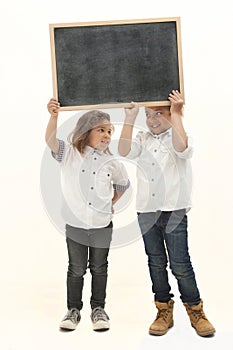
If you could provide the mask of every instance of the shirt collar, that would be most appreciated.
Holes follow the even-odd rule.
[[[84,155],[91,155],[95,153],[97,153],[99,155],[104,155],[104,152],[95,148],[89,146],[85,146]]]
[[[171,136],[172,132],[172,128],[171,127],[169,128],[165,131],[157,135],[158,134],[154,134],[150,131],[148,131],[149,134],[153,136],[152,137],[159,139],[163,139],[166,135]]]

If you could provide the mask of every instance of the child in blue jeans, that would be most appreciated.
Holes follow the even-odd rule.
[[[61,164],[61,183],[64,200],[63,213],[66,224],[66,239],[69,261],[67,276],[67,313],[60,323],[60,328],[73,331],[77,326],[81,318],[80,311],[83,307],[82,296],[84,277],[88,266],[92,275],[91,286],[91,318],[94,330],[108,330],[110,326],[108,316],[104,309],[105,305],[107,278],[108,256],[112,235],[113,226],[112,221],[113,206],[129,186],[128,175],[123,165],[111,155],[109,148],[113,127],[110,122],[110,116],[106,113],[95,110],[87,112],[79,118],[75,128],[69,136],[69,143],[67,144],[62,140],[56,139],[57,123],[60,104],[56,99],[50,99],[47,106],[50,116],[46,132],[46,141],[52,152],[53,157]]]
[[[181,95],[176,89],[168,96],[172,107],[166,106],[145,107],[147,132],[139,131],[135,140],[132,141],[133,128],[139,109],[137,103],[132,103],[132,107],[125,109],[126,116],[119,143],[119,153],[132,159],[137,159],[137,178],[138,182],[137,195],[137,204],[138,220],[148,258],[148,263],[155,303],[158,310],[157,317],[148,330],[151,335],[164,335],[173,324],[173,303],[171,289],[168,279],[167,266],[169,260],[171,270],[177,281],[181,299],[190,318],[191,324],[200,336],[207,336],[215,334],[215,330],[204,314],[203,305],[196,282],[195,275],[190,259],[188,247],[187,217],[186,213],[191,207],[191,170],[189,160],[192,155],[192,148],[191,143],[183,127],[182,118],[183,100]]]

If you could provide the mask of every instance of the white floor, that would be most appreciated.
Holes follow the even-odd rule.
[[[130,246],[111,250],[110,254],[109,275],[106,310],[109,314],[111,321],[111,328],[108,332],[97,333],[92,330],[89,302],[90,292],[90,278],[89,271],[85,277],[84,296],[84,306],[82,312],[82,319],[76,330],[72,332],[63,332],[59,331],[58,325],[66,310],[65,305],[66,294],[65,287],[66,263],[66,252],[63,239],[58,238],[57,242],[51,236],[50,247],[47,243],[43,250],[40,245],[34,259],[42,265],[36,269],[36,263],[28,269],[26,256],[22,257],[24,264],[15,266],[14,282],[8,278],[2,283],[6,288],[2,289],[0,327],[1,332],[0,343],[0,348],[4,350],[38,350],[49,349],[64,350],[68,349],[125,350],[180,349],[229,350],[233,350],[233,330],[229,323],[231,318],[226,307],[222,308],[212,304],[212,300],[206,301],[206,313],[217,329],[216,335],[211,338],[202,338],[198,336],[190,325],[185,309],[180,301],[176,290],[174,317],[175,323],[173,328],[164,336],[158,337],[148,335],[148,327],[155,317],[156,311],[153,303],[150,283],[143,249],[140,241],[131,244]],[[54,249],[54,254],[51,258],[50,265],[43,264],[42,256],[48,253],[49,249]],[[131,259],[127,260],[129,248],[131,252]],[[125,262],[125,268],[122,270],[122,263]]]
[[[156,337],[147,334],[149,324],[153,319],[153,314],[155,310],[144,300],[139,299],[134,296],[130,297],[133,292],[129,287],[128,290],[118,289],[118,292],[127,295],[128,299],[121,296],[110,306],[107,309],[111,318],[111,329],[107,332],[97,333],[92,330],[89,316],[90,312],[88,305],[83,309],[82,315],[82,319],[76,330],[71,332],[63,332],[59,331],[58,326],[60,320],[63,315],[64,311],[61,304],[61,300],[60,296],[63,291],[51,286],[38,288],[35,294],[21,289],[17,306],[13,310],[6,307],[1,316],[1,349],[8,350],[27,350],[31,349],[36,350],[50,349],[63,350],[75,348],[89,350],[93,349],[100,350],[127,350],[133,349],[148,350],[158,347],[162,349],[184,349],[192,349],[217,350],[221,349],[228,350],[233,349],[232,337],[232,333],[226,333],[221,329],[221,325],[217,322],[217,334],[212,338],[202,338],[197,335],[194,330],[190,327],[188,319],[183,309],[180,305],[176,305],[175,314],[175,326],[164,336]],[[17,304],[16,299],[13,303]]]

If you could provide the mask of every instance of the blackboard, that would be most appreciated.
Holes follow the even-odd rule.
[[[62,110],[127,107],[131,101],[138,102],[140,106],[159,105],[169,105],[168,94],[174,89],[178,89],[184,96],[181,46],[180,17],[171,18],[106,22],[50,24],[50,30],[52,65],[54,97],[59,100]]]

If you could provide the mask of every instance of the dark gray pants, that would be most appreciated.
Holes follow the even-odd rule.
[[[98,306],[104,307],[105,305],[107,280],[108,256],[112,235],[112,222],[107,227],[87,230],[66,225],[66,239],[68,251],[69,262],[67,276],[67,305],[68,309],[75,308],[81,310],[83,305],[82,299],[82,295],[84,280],[84,276],[86,273],[87,268],[89,268],[92,276],[91,287],[91,298],[90,303],[92,309]]]

